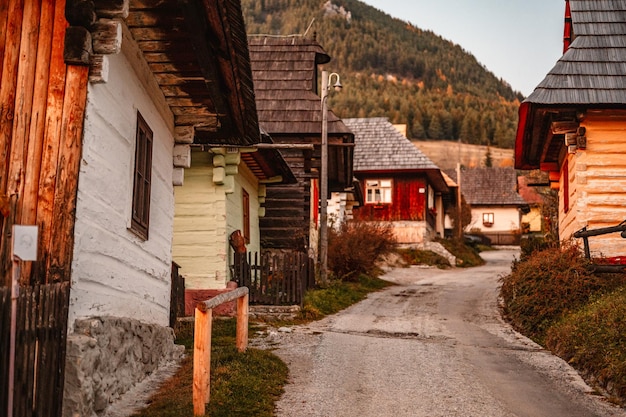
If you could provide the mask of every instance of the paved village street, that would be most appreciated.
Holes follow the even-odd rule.
[[[276,352],[290,367],[291,381],[278,405],[278,416],[378,417],[399,416],[554,417],[626,416],[626,411],[613,406],[597,396],[567,364],[511,329],[500,318],[497,305],[498,278],[510,270],[511,260],[519,253],[513,249],[482,253],[488,264],[479,268],[442,270],[416,267],[391,270],[384,278],[398,284],[336,315],[306,326],[296,327],[290,332],[271,332],[268,338],[278,342]]]

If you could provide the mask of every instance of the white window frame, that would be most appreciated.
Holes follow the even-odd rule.
[[[384,204],[392,204],[393,200],[393,180],[389,178],[379,178],[375,179],[366,179],[366,190],[365,203],[377,205]]]
[[[485,212],[483,213],[482,214],[482,221],[484,226],[487,227],[492,227],[494,223],[494,213],[492,212]]]

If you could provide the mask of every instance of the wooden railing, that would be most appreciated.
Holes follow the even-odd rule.
[[[208,300],[200,302],[196,305],[195,314],[194,337],[193,378],[193,400],[194,416],[203,416],[210,399],[210,376],[212,315],[212,309],[226,302],[237,300],[236,348],[241,352],[247,350],[248,338],[248,324],[249,306],[248,297],[249,291],[247,287],[241,287],[232,291],[220,294]]]

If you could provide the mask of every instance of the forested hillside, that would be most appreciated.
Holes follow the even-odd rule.
[[[330,95],[330,107],[341,117],[365,117],[388,116],[393,123],[407,123],[407,135],[412,139],[459,140],[468,143],[508,148],[513,147],[520,95],[486,69],[470,54],[457,45],[386,14],[357,0],[242,0],[244,16],[249,34],[291,35],[308,32],[307,36],[315,36],[333,59],[324,68],[340,74],[344,90]]]

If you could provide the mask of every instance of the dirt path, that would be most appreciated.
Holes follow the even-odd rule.
[[[285,393],[277,405],[277,416],[379,417],[384,416],[435,417],[439,416],[522,417],[557,417],[626,416],[626,412],[607,403],[595,394],[567,364],[515,332],[501,320],[497,306],[498,278],[509,271],[515,251],[502,250],[483,253],[488,263],[480,268],[442,270],[416,267],[392,270],[384,278],[397,284],[338,314],[308,325],[285,331],[273,331],[257,342],[275,344],[277,354],[289,365],[291,378]]]

